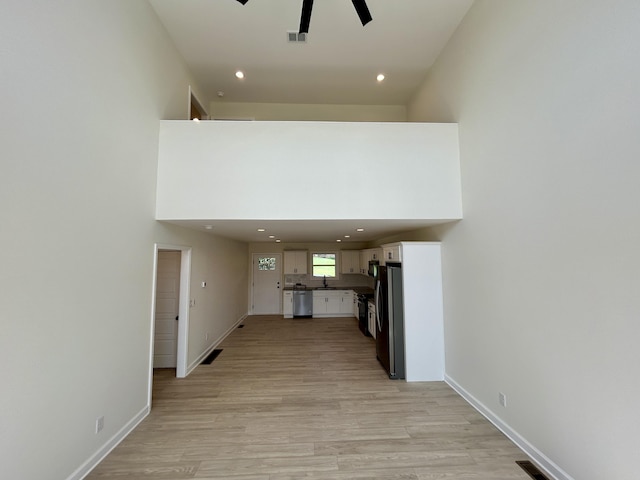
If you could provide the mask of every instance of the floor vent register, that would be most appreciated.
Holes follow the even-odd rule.
[[[223,350],[221,349],[214,349],[212,353],[207,356],[201,363],[202,364],[211,364]]]
[[[549,480],[549,478],[545,475],[530,461],[515,461],[530,477],[535,480]]]

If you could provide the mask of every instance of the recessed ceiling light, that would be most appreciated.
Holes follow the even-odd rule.
[[[276,243],[280,243],[282,241],[280,239],[276,239]]]
[[[235,74],[235,76],[239,79],[243,79],[244,77],[244,73],[241,71],[237,71]]]
[[[212,225],[206,225],[203,227],[207,230],[209,230],[213,229],[213,226]]]
[[[273,235],[269,235],[270,240],[271,239],[274,239],[276,237]]]
[[[357,228],[356,231],[359,232],[363,232],[364,230],[364,228]]]
[[[376,78],[378,82],[382,82],[385,78],[384,74],[378,74]]]
[[[345,235],[344,238],[350,238],[350,235]]]
[[[342,240],[341,239],[337,239],[336,242],[341,242]]]
[[[265,232],[265,229],[263,228],[258,228],[257,231],[260,232]]]

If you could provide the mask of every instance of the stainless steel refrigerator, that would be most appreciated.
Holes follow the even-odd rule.
[[[403,298],[402,273],[401,264],[388,264],[378,268],[375,290],[376,322],[377,333],[376,340],[376,349],[377,357],[391,379],[405,379],[405,356],[404,333]]]

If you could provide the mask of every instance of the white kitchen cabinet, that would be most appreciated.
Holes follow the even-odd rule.
[[[331,292],[331,294],[327,295],[327,304],[326,302],[327,307],[326,314],[331,315],[339,315],[341,307],[341,297],[340,292]]]
[[[376,325],[375,306],[374,302],[368,302],[368,330],[374,339],[376,338],[377,330]]]
[[[362,275],[368,275],[370,261],[377,261],[381,264],[383,264],[382,260],[383,254],[382,248],[375,248],[371,249],[366,249],[361,251],[361,256],[360,263],[361,261],[360,269]]]
[[[314,290],[313,293],[313,317],[330,316],[338,315],[340,299],[338,291]]]
[[[352,314],[357,320],[359,317],[358,296],[356,292],[352,292],[352,304],[353,302],[352,309]]]
[[[284,251],[284,274],[307,274],[308,263],[307,258],[307,251]]]
[[[339,314],[342,316],[348,317],[352,316],[353,310],[353,291],[349,290],[341,291],[340,300],[339,310]]]
[[[356,250],[342,250],[341,253],[341,274],[356,274],[360,273],[360,251]]]
[[[345,316],[346,307],[343,305],[351,305],[350,291],[342,290],[313,290],[313,317],[336,317]],[[349,297],[347,303],[343,302],[343,297]]]
[[[283,316],[286,318],[293,318],[293,291],[283,291]]]
[[[398,242],[398,244],[391,244],[383,246],[383,255],[384,265],[388,262],[397,263],[402,261],[401,246]]]
[[[360,253],[360,273],[364,275],[368,274],[368,250],[361,250]]]

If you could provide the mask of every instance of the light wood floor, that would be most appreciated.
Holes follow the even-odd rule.
[[[476,479],[491,480],[531,479],[513,462],[527,459],[525,455],[443,382],[414,383],[389,380],[376,359],[374,341],[360,334],[355,319],[284,319],[280,316],[261,316],[247,318],[244,328],[235,330],[219,347],[224,350],[211,365],[200,365],[187,379],[175,379],[173,370],[158,370],[154,376],[152,413],[86,478],[167,479],[294,480],[329,480],[366,479],[389,480]]]

